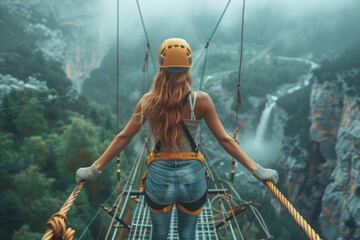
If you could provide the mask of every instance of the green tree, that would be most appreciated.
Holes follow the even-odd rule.
[[[0,188],[0,239],[10,239],[13,231],[17,229],[23,224],[31,221],[31,214],[28,208],[24,206],[21,198],[16,192],[10,189]]]
[[[47,122],[43,114],[44,108],[44,106],[40,104],[36,104],[25,107],[19,112],[18,116],[14,121],[17,131],[23,136],[40,135],[47,131],[48,130],[47,123]],[[30,104],[36,102],[36,99],[31,99],[28,103]]]
[[[25,138],[23,142],[22,149],[23,153],[27,156],[25,157],[29,162],[30,164],[34,164],[38,165],[40,169],[43,169],[46,163],[46,156],[48,149],[48,143],[40,136],[32,136],[28,138]]]
[[[14,149],[13,148],[14,143],[13,140],[13,135],[10,133],[6,133],[0,132],[0,178],[1,182],[8,172],[10,172],[14,169],[15,165],[15,160],[17,159],[18,155]]]
[[[29,225],[23,225],[19,230],[15,231],[12,237],[12,240],[37,240],[42,238],[43,234],[44,233],[35,232],[31,232]]]
[[[79,167],[84,166],[88,166],[99,156],[98,149],[99,142],[98,137],[98,132],[95,126],[91,122],[84,119],[77,117],[73,117],[70,125],[68,125],[61,136],[61,142],[59,146],[59,154],[61,160],[57,162],[58,170],[61,175],[67,176],[71,173],[74,173]],[[61,179],[65,181],[61,183],[67,186],[74,181],[74,174],[72,179]]]
[[[30,210],[31,216],[31,221],[30,226],[34,229],[42,229],[45,223],[49,216],[60,208],[62,203],[56,198],[52,196],[57,194],[57,192],[53,193],[53,189],[52,187],[55,179],[51,178],[47,178],[45,174],[40,173],[38,165],[30,165],[28,168],[15,175],[13,179],[14,183],[14,187],[17,194],[22,200],[22,208]]]

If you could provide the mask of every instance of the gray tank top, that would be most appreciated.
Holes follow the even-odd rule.
[[[197,134],[198,130],[201,120],[196,120],[194,109],[195,108],[197,92],[194,92],[194,99],[192,102],[192,98],[190,93],[189,98],[191,113],[191,119],[184,119],[183,121],[188,129],[196,144],[197,144]],[[189,141],[187,136],[180,124],[178,127],[181,137],[182,147],[181,145],[180,152],[191,152],[193,151],[191,147],[190,141]],[[166,144],[162,142],[161,148],[161,152],[171,152],[166,148]]]

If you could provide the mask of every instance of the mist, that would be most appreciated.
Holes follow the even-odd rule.
[[[244,39],[245,43],[274,44],[282,51],[297,54],[304,54],[299,49],[309,52],[331,53],[335,50],[344,50],[360,39],[360,31],[356,24],[360,19],[360,1],[352,0],[331,2],[323,0],[317,1],[287,1],[283,0],[269,1],[246,1],[245,16],[245,26]],[[156,52],[164,39],[172,37],[179,37],[187,39],[195,52],[205,46],[205,42],[209,37],[228,1],[164,1],[157,0],[153,1],[139,1],[145,25],[153,52]],[[136,1],[120,1],[119,8],[120,18],[119,22],[121,45],[133,46],[146,45],[145,37],[137,7]],[[227,43],[238,43],[240,38],[242,1],[231,1],[227,11],[214,37],[212,42]],[[105,1],[99,4],[102,10],[105,33],[110,42],[116,40],[116,2]]]

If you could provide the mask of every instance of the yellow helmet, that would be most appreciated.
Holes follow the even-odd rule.
[[[172,38],[164,41],[160,48],[158,59],[158,64],[160,68],[164,68],[166,71],[178,73],[178,72],[182,72],[186,70],[192,66],[193,61],[192,57],[192,53],[189,45],[186,40],[178,38]]]

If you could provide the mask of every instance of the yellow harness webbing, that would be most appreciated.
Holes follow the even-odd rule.
[[[181,152],[177,153],[167,152],[161,152],[155,153],[153,150],[149,155],[148,157],[146,166],[148,166],[153,162],[157,160],[171,160],[175,161],[180,160],[178,161],[189,160],[196,160],[200,161],[205,167],[205,163],[203,155],[199,152]]]

